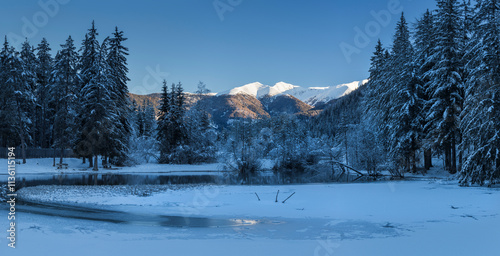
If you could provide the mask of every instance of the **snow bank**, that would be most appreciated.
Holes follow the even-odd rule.
[[[119,173],[123,174],[144,173],[160,173],[185,174],[208,173],[218,172],[222,170],[223,166],[219,164],[181,165],[172,165],[151,163],[149,164],[143,164],[138,166],[126,167],[121,167],[110,169],[103,169],[100,164],[98,173]],[[42,158],[38,159],[27,159],[27,164],[20,164],[16,165],[16,175],[35,174],[49,174],[72,173],[97,173],[88,167],[88,163],[82,164],[82,159],[70,158],[65,158],[63,162],[68,164],[68,169],[58,169],[53,166],[53,158]],[[56,159],[57,164],[60,159]],[[0,176],[6,174],[0,174]]]

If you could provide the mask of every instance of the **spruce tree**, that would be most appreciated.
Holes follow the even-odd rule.
[[[477,10],[473,20],[475,25],[471,43],[466,56],[469,61],[466,67],[469,72],[466,83],[466,96],[464,105],[462,128],[464,135],[462,148],[467,154],[461,173],[461,184],[476,184],[483,185],[486,181],[490,185],[500,180],[500,19],[500,2],[495,0],[478,1]]]
[[[110,69],[110,74],[113,80],[113,95],[117,97],[113,99],[119,120],[116,122],[115,135],[117,143],[112,151],[114,152],[112,160],[114,164],[123,164],[127,156],[128,148],[128,139],[131,134],[131,126],[128,120],[131,111],[129,107],[129,100],[127,82],[130,80],[127,76],[128,71],[127,62],[128,48],[123,45],[123,42],[127,40],[123,35],[123,31],[119,31],[117,27],[116,27],[112,37],[109,40],[107,61]]]
[[[2,86],[2,90],[0,93],[0,141],[3,147],[13,147],[20,145],[23,163],[26,163],[26,149],[27,145],[30,140],[30,131],[32,122],[28,113],[33,102],[33,96],[29,86],[30,84],[26,76],[24,76],[24,67],[19,53],[12,47],[8,43],[7,39],[5,39],[4,45],[0,53],[0,83]]]
[[[95,72],[92,68],[97,59],[99,48],[99,43],[97,39],[98,33],[95,27],[95,23],[93,20],[91,27],[85,35],[80,51],[81,52],[78,64],[79,81],[77,95],[78,99],[83,99],[83,88],[91,81],[92,77],[96,76]],[[83,125],[88,122],[86,113],[80,110],[77,114],[77,139],[74,145],[74,152],[78,155],[83,157],[85,162],[85,158],[89,158],[89,167],[93,167],[92,151],[88,136],[83,130]],[[82,101],[77,102],[77,108],[81,110],[82,108]]]
[[[100,45],[97,39],[97,32],[94,22],[86,35],[81,49],[82,53],[80,60],[80,87],[79,96],[81,100],[79,104],[80,113],[78,117],[79,128],[76,149],[77,153],[81,156],[90,158],[89,165],[98,171],[98,156],[102,155],[106,161],[107,157],[117,155],[116,149],[120,142],[117,137],[116,124],[119,120],[119,116],[114,101],[117,97],[115,93],[115,80],[111,73],[107,58],[108,41],[107,39]]]
[[[463,102],[463,86],[461,62],[462,60],[462,53],[460,52],[461,32],[461,24],[462,18],[460,14],[460,5],[458,0],[438,0],[437,4],[438,8],[436,16],[436,46],[431,57],[435,65],[426,74],[430,80],[427,90],[431,98],[428,103],[429,108],[426,119],[426,130],[429,131],[428,138],[432,140],[434,145],[444,152],[445,162],[445,169],[452,173],[456,173],[457,169],[457,141],[460,141],[460,118]]]
[[[72,39],[70,35],[64,44],[61,45],[61,49],[56,56],[51,80],[50,93],[51,98],[50,101],[51,105],[54,106],[54,123],[53,127],[54,131],[54,147],[60,149],[60,163],[62,163],[65,149],[70,148],[70,147],[75,139],[74,134],[76,123],[76,114],[77,110],[76,106],[78,86],[77,67],[78,56]]]
[[[391,147],[390,155],[398,166],[404,167],[406,171],[416,172],[416,153],[420,149],[421,141],[422,123],[421,108],[422,104],[420,84],[415,75],[416,67],[413,61],[413,47],[410,41],[410,32],[403,14],[397,25],[392,51],[392,57],[390,61],[391,79],[389,79],[390,86],[389,91],[390,103],[389,105],[390,113],[388,125],[389,135],[389,140]]]
[[[429,71],[434,67],[435,63],[434,59],[430,57],[434,54],[436,43],[435,36],[436,38],[436,28],[434,18],[434,16],[431,11],[427,10],[420,19],[417,20],[414,34],[415,40],[415,55],[414,62],[416,66],[416,75],[422,86],[422,98],[424,103],[422,111],[424,114],[429,112],[430,104],[424,104],[431,99],[430,91],[430,82],[431,82],[428,71]],[[424,166],[426,170],[430,169],[432,166],[432,154],[433,140],[430,138],[423,138],[422,146],[424,149]],[[426,125],[425,119],[422,119],[423,127],[431,128]],[[430,132],[424,129],[424,135]]]
[[[171,140],[172,135],[171,128],[172,130],[172,125],[170,121],[171,117],[171,102],[172,98],[168,90],[167,82],[164,79],[163,83],[160,102],[159,109],[159,114],[157,122],[157,139],[159,143],[160,148],[160,155],[159,162],[164,163],[168,162],[168,156],[172,149]]]
[[[83,114],[82,131],[82,139],[81,143],[86,143],[89,147],[94,160],[93,170],[98,170],[98,156],[100,155],[105,157],[115,153],[109,148],[117,143],[115,135],[116,129],[115,123],[118,119],[113,100],[116,96],[111,89],[113,85],[113,79],[109,72],[109,67],[106,58],[106,40],[98,50],[95,61],[89,70],[91,74],[95,74],[81,90],[82,100],[81,110]]]
[[[37,99],[37,117],[38,143],[38,147],[47,148],[51,145],[52,138],[51,127],[53,120],[53,112],[52,107],[49,103],[50,99],[49,91],[51,74],[53,70],[53,60],[50,52],[51,49],[46,39],[44,37],[37,48],[37,65],[36,67],[37,83],[36,95]]]
[[[22,74],[25,85],[24,85],[27,90],[26,101],[24,107],[26,113],[30,121],[29,126],[29,132],[27,137],[28,141],[26,141],[29,146],[35,146],[37,141],[37,132],[35,123],[36,119],[36,95],[37,82],[36,67],[36,60],[35,49],[31,46],[27,40],[22,44],[21,49],[20,56],[23,68]]]

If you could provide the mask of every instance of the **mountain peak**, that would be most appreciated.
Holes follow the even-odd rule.
[[[247,94],[253,96],[257,98],[264,96],[259,94],[259,91],[268,87],[270,86],[265,85],[261,84],[263,83],[258,82],[254,82],[238,87],[236,87],[228,91],[225,91],[221,93],[216,94],[219,95],[228,95]]]
[[[247,94],[257,98],[261,98],[266,96],[289,95],[293,96],[306,103],[312,106],[324,102],[339,98],[355,90],[368,81],[367,79],[362,81],[356,81],[339,85],[326,87],[312,87],[306,88],[287,83],[282,81],[277,83],[273,86],[265,85],[259,82],[250,83],[218,94],[219,95],[228,95]]]

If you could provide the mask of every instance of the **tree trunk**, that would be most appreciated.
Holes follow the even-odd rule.
[[[98,157],[96,154],[94,160],[94,165],[93,169],[94,171],[98,171]]]
[[[498,178],[500,178],[500,157],[497,157],[496,160],[496,168],[493,175],[492,176],[493,179]],[[497,150],[499,150],[498,148]]]
[[[347,133],[347,127],[344,133],[345,141],[345,157],[346,165],[349,165],[348,154],[348,148]]]
[[[82,160],[82,164],[85,164],[86,162],[86,157],[82,157],[83,161]]]
[[[88,158],[89,164],[89,168],[92,168],[93,166],[93,161],[92,157],[90,157]]]
[[[431,149],[425,149],[424,152],[424,164],[425,170],[429,170],[432,166],[432,153]]]
[[[103,158],[103,167],[106,166],[108,166],[108,157],[105,155]]]
[[[453,137],[452,141],[451,150],[451,167],[450,172],[451,174],[455,174],[457,170],[457,165],[456,167],[457,162],[456,155],[456,149],[455,140]]]
[[[444,150],[445,158],[444,156],[445,166],[445,170],[450,171],[451,169],[451,154],[450,154],[451,152],[449,144],[447,144],[444,146]]]
[[[463,163],[463,154],[462,150],[460,150],[459,155],[459,161],[458,170],[456,171],[461,171]]]
[[[408,173],[410,172],[409,165],[410,167],[409,162],[409,157],[406,157],[404,160],[404,170],[403,168],[404,173]]]
[[[63,162],[64,154],[64,149],[62,146],[61,149],[60,164],[64,163]]]
[[[416,152],[414,151],[412,151],[411,156],[411,166],[412,164],[411,168],[412,173],[416,173],[417,172],[416,159]]]
[[[23,164],[26,164],[26,144],[24,138],[24,136],[21,136],[21,153],[23,161]]]

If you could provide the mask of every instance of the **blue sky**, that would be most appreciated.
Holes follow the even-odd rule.
[[[378,37],[387,47],[391,43],[395,25],[400,16],[400,10],[404,11],[408,21],[412,23],[428,8],[435,9],[435,0],[329,0],[294,1],[290,0],[166,0],[162,1],[146,0],[141,1],[95,0],[62,0],[18,1],[4,1],[0,17],[0,35],[9,35],[10,41],[14,43],[27,35],[32,44],[38,44],[43,37],[47,38],[55,52],[70,34],[76,41],[78,49],[92,20],[94,19],[101,39],[111,34],[117,25],[129,39],[126,43],[130,50],[129,62],[130,92],[143,94],[160,91],[160,82],[164,77],[169,83],[181,81],[187,91],[194,91],[199,80],[203,81],[215,93],[256,81],[272,85],[277,82],[282,81],[306,87],[317,86],[327,86],[364,79],[368,76],[369,60]],[[386,14],[382,20],[375,17],[371,13]],[[385,24],[386,18],[390,18],[390,22]],[[360,36],[357,30],[365,34]]]

